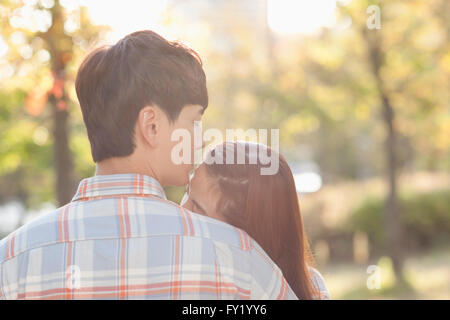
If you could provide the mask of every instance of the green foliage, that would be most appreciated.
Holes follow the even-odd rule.
[[[74,168],[68,168],[65,173],[77,180],[94,173],[94,165],[90,156],[89,145],[74,91],[74,80],[76,71],[91,42],[97,40],[104,27],[94,26],[90,23],[86,8],[82,7],[71,9],[65,8],[58,0],[52,3],[39,1],[25,3],[16,1],[2,1],[0,5],[0,41],[7,45],[7,49],[0,59],[0,203],[15,199],[20,201],[27,207],[38,207],[44,202],[50,201],[56,204],[56,175],[62,172],[56,172],[56,155],[67,151],[55,150],[55,140],[61,137],[56,135],[52,112],[48,98],[51,92],[57,85],[52,75],[55,70],[55,66],[64,67],[64,86],[58,89],[67,91],[65,102],[69,105],[69,121],[67,126],[70,148],[68,152],[74,153]],[[51,15],[51,23],[47,24],[40,20],[35,24],[29,24],[21,15],[25,12],[38,12]],[[65,22],[77,19],[76,28],[65,29]],[[12,70],[6,77],[4,70]],[[61,188],[72,188],[68,185]],[[25,50],[30,53],[24,55]]]
[[[430,193],[415,193],[405,194],[400,197],[401,211],[401,217],[405,230],[405,235],[404,240],[407,247],[411,249],[424,248],[434,245],[438,245],[450,241],[450,190],[442,190],[442,191]],[[385,249],[385,238],[386,238],[384,225],[384,199],[371,197],[365,200],[350,216],[348,226],[348,230],[352,232],[360,231],[364,232],[368,235],[371,246],[371,250],[378,251]]]
[[[427,245],[434,244],[434,242],[442,242],[450,237],[450,189],[436,193],[422,194],[416,196],[411,194],[405,197],[404,202],[404,209],[406,213],[404,217],[405,224],[407,228],[407,232],[416,236],[410,240],[415,240]]]
[[[186,189],[187,188],[181,187],[166,187],[165,190],[166,195],[167,199],[174,202],[178,204],[180,204],[181,201],[185,193]]]

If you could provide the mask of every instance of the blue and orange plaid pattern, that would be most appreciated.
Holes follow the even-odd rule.
[[[76,194],[70,203],[38,218],[23,226],[0,241],[0,299],[297,299],[279,269],[257,243],[243,231],[220,221],[191,212],[166,199],[163,189],[156,180],[148,176],[136,174],[116,174],[90,177],[81,181]]]

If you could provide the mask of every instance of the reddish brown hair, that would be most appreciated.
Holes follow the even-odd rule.
[[[303,224],[296,190],[292,173],[284,157],[277,153],[279,157],[279,171],[273,175],[261,175],[260,169],[265,166],[258,160],[256,164],[249,164],[249,158],[250,144],[245,143],[246,164],[209,164],[205,165],[207,172],[219,188],[221,196],[216,209],[223,217],[225,221],[245,231],[261,246],[274,262],[278,265],[289,284],[299,299],[310,299],[317,296],[312,282],[309,267],[313,262]],[[211,151],[210,156],[215,157],[217,152],[221,152],[225,159],[226,153],[232,151],[236,161],[238,149],[237,143],[228,142]],[[269,155],[276,151],[266,148]],[[266,147],[261,145],[253,146],[258,149]]]
[[[96,49],[87,56],[79,68],[76,80],[76,90],[90,142],[93,159],[96,162],[112,157],[118,157],[130,155],[134,150],[134,130],[139,112],[144,106],[156,104],[165,112],[171,122],[176,120],[183,107],[189,104],[197,104],[206,108],[208,104],[208,98],[205,75],[199,55],[193,50],[177,42],[169,41],[152,31],[146,30],[136,32],[128,35],[112,46],[107,46]]]

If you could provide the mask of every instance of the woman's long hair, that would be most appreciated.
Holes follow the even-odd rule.
[[[207,156],[211,159],[221,156],[224,164],[214,163],[205,165],[208,175],[217,183],[221,196],[217,206],[217,210],[227,222],[247,232],[265,251],[281,270],[285,278],[299,299],[312,299],[318,296],[312,283],[309,267],[313,262],[303,224],[296,190],[292,173],[284,157],[264,145],[241,142],[227,142],[213,149]],[[279,170],[273,175],[261,175],[261,168],[271,166],[262,164],[258,155],[260,150],[270,156],[279,156]],[[237,153],[245,148],[245,164],[236,164]],[[234,159],[233,164],[225,164],[227,155]]]

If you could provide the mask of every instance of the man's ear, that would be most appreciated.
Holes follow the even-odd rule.
[[[158,120],[159,113],[155,106],[146,106],[140,110],[138,117],[138,127],[144,139],[151,147],[155,147],[158,145],[158,141],[157,136],[160,130]]]

